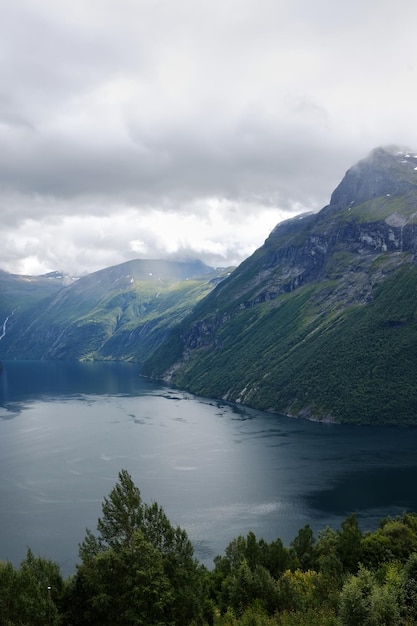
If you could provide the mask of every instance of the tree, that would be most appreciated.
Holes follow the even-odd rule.
[[[72,624],[112,624],[145,626],[165,623],[165,618],[172,613],[174,594],[172,586],[164,570],[163,558],[160,552],[144,539],[142,533],[138,530],[133,534],[129,550],[124,547],[104,550],[94,558],[84,563],[79,569],[73,583],[71,599],[78,601],[78,605],[71,603],[67,615]],[[176,623],[170,620],[166,623]]]
[[[278,538],[277,539],[268,544],[265,540],[261,539],[259,543],[261,554],[261,563],[270,573],[273,578],[278,579],[280,575],[290,567],[291,559],[288,549],[283,544],[282,539]]]
[[[230,542],[225,551],[225,557],[216,556],[215,561],[215,569],[211,576],[213,583],[213,593],[221,610],[225,613],[230,607],[236,615],[240,615],[257,600],[262,610],[272,614],[276,610],[278,598],[276,582],[276,577],[284,570],[288,560],[288,553],[280,540],[268,544],[263,538],[258,542],[254,533],[250,531],[246,537],[240,536]]]
[[[119,472],[119,480],[108,496],[103,499],[102,510],[103,516],[97,521],[97,529],[100,533],[97,538],[88,529],[86,538],[80,547],[80,555],[82,559],[91,557],[108,548],[131,547],[135,531],[143,527],[144,507],[139,489],[135,485],[129,473],[124,469]]]
[[[297,535],[290,544],[290,552],[294,555],[297,566],[302,570],[306,571],[312,568],[314,564],[314,547],[315,541],[312,528],[307,524],[302,528],[300,529]]]
[[[371,596],[369,622],[371,626],[397,626],[400,622],[400,612],[398,604],[398,598],[396,595],[394,590],[387,585],[378,585],[374,587]]]
[[[162,508],[157,504],[148,505],[142,502],[141,494],[127,471],[123,469],[119,474],[119,480],[102,505],[102,515],[97,524],[98,536],[88,530],[80,549],[81,563],[74,578],[68,588],[67,601],[67,617],[70,624],[113,624],[142,626],[188,624],[199,615],[204,598],[202,579],[203,570],[193,557],[193,549],[185,531],[172,526]]]
[[[338,543],[338,536],[335,530],[328,527],[319,533],[317,541],[314,548],[315,560],[318,571],[323,575],[323,590],[327,599],[334,599],[337,592],[341,589],[343,578],[343,565],[340,559],[337,547]]]
[[[321,584],[322,574],[312,570],[303,571],[300,569],[293,571],[287,570],[280,578],[277,585],[278,589],[280,609],[288,611],[297,611],[304,612],[308,609],[315,608],[321,603],[321,595],[319,591]]]
[[[361,558],[362,534],[358,523],[356,515],[353,513],[342,522],[341,529],[338,533],[337,538],[337,550],[341,561],[345,569],[350,573],[355,573],[358,569]]]
[[[33,626],[43,626],[47,624],[54,626],[61,624],[60,613],[58,609],[62,593],[63,583],[57,564],[40,557],[35,557],[29,548],[26,557],[22,562],[20,568],[16,570],[10,563],[0,563],[0,623],[5,625],[22,624],[29,624]]]
[[[417,550],[417,533],[415,527],[409,523],[411,516],[405,515],[392,520],[388,518],[381,522],[381,526],[374,534],[381,535],[389,540],[389,547],[391,558],[395,558],[403,562],[405,562],[411,554]]]
[[[363,535],[362,546],[362,559],[364,563],[366,563],[369,568],[376,569],[384,562],[389,562],[393,557],[390,547],[391,546],[391,542],[388,536],[382,534],[380,530],[373,532],[368,532]]]
[[[0,624],[11,624],[14,617],[17,613],[18,598],[15,590],[18,589],[18,575],[12,564],[8,562],[0,562]]]
[[[247,608],[256,603],[262,611],[272,614],[278,608],[278,595],[276,583],[267,570],[263,567],[258,565],[251,569],[245,558],[234,571],[233,574],[228,575],[223,581],[220,599],[220,607],[224,610],[231,608],[236,615],[240,616]]]
[[[340,615],[342,626],[365,626],[370,624],[370,599],[372,591],[376,583],[374,576],[369,571],[361,567],[357,576],[351,576],[344,585],[340,595]]]
[[[401,596],[402,612],[412,621],[409,623],[415,623],[417,620],[417,553],[413,553],[406,562],[402,575],[403,580],[402,583]]]
[[[351,576],[344,585],[340,595],[340,618],[343,626],[397,626],[400,622],[400,613],[398,601],[398,592],[395,584],[391,584],[386,580],[382,585],[371,572],[364,567],[360,567],[357,575]]]

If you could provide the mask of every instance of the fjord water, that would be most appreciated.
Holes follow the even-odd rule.
[[[222,553],[230,540],[251,530],[269,541],[279,536],[287,545],[302,526],[309,522],[316,532],[328,525],[338,527],[346,515],[355,510],[363,529],[374,529],[382,517],[417,509],[417,459],[416,454],[417,430],[344,426],[295,420],[197,397],[141,378],[135,364],[103,363],[6,362],[0,376],[0,559],[19,564],[29,545],[35,553],[59,562],[64,576],[73,572],[86,527],[95,530],[103,499],[114,486],[121,467],[129,470],[145,502],[157,501],[164,508],[171,522],[186,529],[194,544],[196,557],[210,567],[214,556]]]

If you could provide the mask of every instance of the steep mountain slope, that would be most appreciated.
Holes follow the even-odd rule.
[[[209,292],[221,278],[222,272],[209,267],[198,261],[182,262],[136,260],[99,271],[82,278],[35,305],[18,308],[8,321],[6,334],[0,344],[0,358],[59,359],[131,359],[140,361],[166,337],[170,329],[187,315],[198,300]]]
[[[21,307],[32,306],[37,302],[52,295],[58,291],[66,284],[72,281],[70,278],[58,272],[54,272],[39,276],[14,275],[0,270],[0,318],[6,314],[10,314],[12,310]]]
[[[417,154],[393,148],[379,148],[349,170],[331,197],[330,204],[317,214],[302,215],[278,225],[263,245],[200,303],[145,364],[144,374],[159,377],[202,395],[216,397],[290,415],[347,422],[417,424]]]
[[[63,288],[63,286],[72,282],[69,277],[57,272],[54,272],[39,276],[14,275],[0,270],[0,336],[3,340],[3,336],[7,331],[7,327],[11,326],[13,316],[21,313],[36,306],[41,302],[47,300]]]

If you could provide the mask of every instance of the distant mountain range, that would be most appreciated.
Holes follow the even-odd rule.
[[[195,261],[189,263],[137,260],[99,271],[74,281],[56,273],[40,277],[21,277],[0,272],[0,358],[97,359],[134,360],[143,363],[143,375],[164,380],[198,394],[293,416],[362,424],[417,424],[417,153],[392,147],[379,148],[350,169],[333,193],[329,204],[316,214],[303,214],[278,225],[259,249],[236,269],[215,270]]]
[[[55,273],[37,277],[17,276],[0,272],[0,324],[7,320],[4,336],[0,342],[0,359],[107,359],[143,361],[167,336],[171,328],[180,322],[192,309],[196,302],[203,297],[227,274],[228,270],[215,270],[199,261],[179,262],[156,260],[134,260],[90,274],[77,280]]]

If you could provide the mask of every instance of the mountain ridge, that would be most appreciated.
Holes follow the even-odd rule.
[[[82,277],[68,285],[57,282],[57,289],[33,296],[27,290],[30,284],[36,285],[40,280],[45,281],[45,277],[22,282],[18,277],[0,277],[0,287],[7,280],[15,285],[16,297],[8,299],[8,308],[0,307],[4,319],[14,310],[14,314],[8,321],[6,334],[0,343],[0,358],[59,359],[112,359],[141,361],[147,351],[158,345],[167,334],[169,329],[189,312],[196,301],[211,290],[226,270],[211,268],[198,260],[183,261],[149,260],[137,259],[99,270]],[[59,273],[53,273],[52,282],[58,277],[63,278]]]
[[[417,374],[417,360],[411,357],[410,375],[402,371],[400,360],[410,362],[410,353],[417,344],[416,312],[417,252],[417,157],[415,152],[379,148],[349,170],[331,196],[330,203],[318,213],[301,215],[279,224],[261,247],[205,298],[172,334],[170,341],[161,345],[145,364],[144,373],[188,389],[192,392],[290,415],[362,423],[415,423],[417,419],[417,396],[409,376]],[[357,368],[361,378],[353,370],[362,358],[364,365]]]

